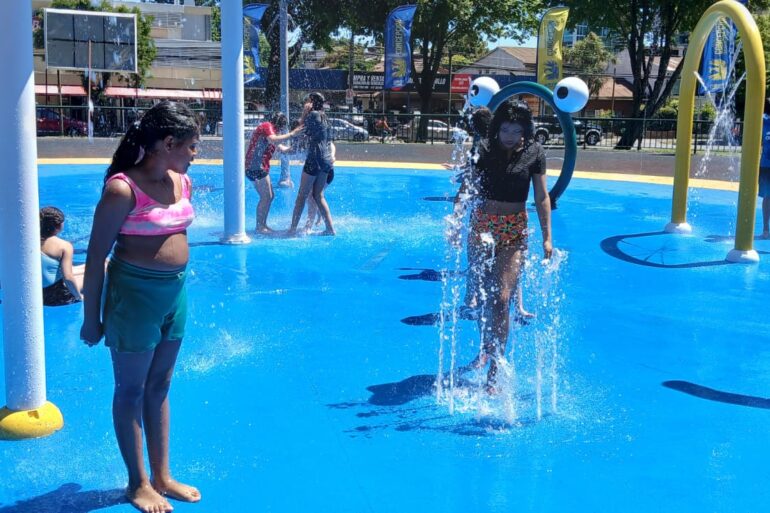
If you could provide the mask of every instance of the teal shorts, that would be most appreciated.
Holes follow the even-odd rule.
[[[136,266],[117,259],[113,256],[109,261],[107,273],[107,283],[103,314],[103,322],[106,345],[120,352],[143,352],[152,350],[162,341],[181,341],[184,335],[187,310],[187,301],[185,288],[186,270],[170,271],[157,271]]]

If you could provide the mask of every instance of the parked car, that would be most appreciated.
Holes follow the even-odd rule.
[[[86,122],[74,119],[64,116],[61,117],[58,111],[54,109],[44,108],[37,110],[37,131],[38,135],[57,134],[61,134],[63,120],[64,133],[71,136],[80,135],[86,135],[88,129]]]
[[[267,120],[264,114],[244,114],[244,127],[246,134],[247,132],[246,138],[250,137],[251,133],[258,125]],[[215,135],[219,136],[223,135],[223,121],[218,121],[216,125]]]
[[[337,118],[328,118],[332,140],[342,140],[365,141],[369,140],[369,133],[365,128],[355,125],[343,119]]]
[[[337,118],[346,120],[357,126],[363,126],[365,123],[364,117],[362,113],[360,113],[346,105],[336,106],[335,112],[330,113]]]
[[[459,127],[451,126],[445,122],[434,119],[427,120],[427,128],[426,137],[428,141],[442,141],[449,143],[454,142],[454,134],[458,131],[462,132],[467,137],[467,132]],[[413,137],[416,137],[416,133],[419,128],[420,118],[418,112],[409,123],[400,124],[397,128],[396,133],[399,138],[406,140],[412,140]]]
[[[563,142],[563,136],[561,124],[556,116],[551,116],[547,117],[535,118],[535,138],[540,144]],[[595,146],[601,141],[603,134],[601,127],[594,124],[584,122],[580,120],[573,120],[577,137],[578,144],[584,143],[590,146]]]
[[[445,122],[437,120],[429,120],[427,129],[428,131],[428,138],[435,140],[443,140],[448,143],[455,142],[455,134],[459,133],[462,139],[466,138],[468,135],[467,131],[459,127],[450,125]]]

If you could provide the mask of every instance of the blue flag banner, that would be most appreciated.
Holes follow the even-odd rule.
[[[726,18],[721,18],[712,30],[706,43],[702,56],[700,74],[704,84],[699,86],[699,94],[724,92],[727,86],[736,56],[736,39],[738,35],[737,29],[733,22]],[[745,6],[748,0],[737,0]]]
[[[712,30],[704,48],[700,73],[703,82],[698,93],[703,94],[707,91],[713,93],[724,92],[730,77],[735,51],[735,42],[737,31],[735,25],[728,18],[721,18]]]
[[[417,5],[404,5],[396,8],[390,13],[386,21],[385,30],[385,68],[384,89],[400,89],[409,83],[411,64],[411,54],[410,39],[412,23]]]
[[[268,6],[265,4],[249,4],[243,8],[243,15],[249,19],[250,23],[249,32],[250,50],[244,56],[244,84],[248,84],[252,82],[260,79],[260,70],[259,33],[258,29],[262,18]]]

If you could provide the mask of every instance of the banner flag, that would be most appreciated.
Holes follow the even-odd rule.
[[[267,4],[249,4],[243,8],[243,15],[250,20],[249,35],[250,47],[249,51],[244,53],[244,85],[261,78],[259,72],[260,63],[259,40],[259,29],[262,18],[268,6]]]
[[[737,30],[733,22],[726,18],[721,18],[713,28],[707,40],[702,56],[700,73],[703,83],[699,85],[699,94],[724,92],[729,80],[735,51],[735,42]]]
[[[551,89],[562,79],[562,65],[563,61],[562,46],[563,33],[565,28],[569,12],[569,7],[556,7],[547,11],[542,17],[538,34],[537,57],[537,82]]]
[[[416,5],[404,5],[396,8],[390,13],[386,21],[385,30],[385,70],[384,89],[400,89],[409,83],[411,64],[411,56],[410,37],[413,18],[417,7]]]

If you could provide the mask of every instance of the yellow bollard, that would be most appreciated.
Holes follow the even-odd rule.
[[[63,418],[59,409],[50,402],[45,402],[42,407],[32,410],[14,411],[7,408],[0,409],[0,440],[17,440],[42,437],[50,435],[63,427]]]

